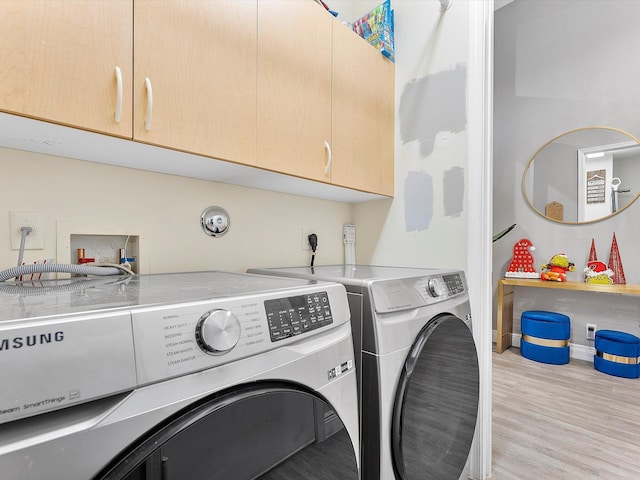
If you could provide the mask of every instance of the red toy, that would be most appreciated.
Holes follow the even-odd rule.
[[[569,262],[565,253],[560,253],[553,256],[550,261],[542,266],[543,271],[541,275],[541,279],[547,281],[566,282],[566,272],[571,271],[571,272],[575,271],[575,267],[574,263]]]

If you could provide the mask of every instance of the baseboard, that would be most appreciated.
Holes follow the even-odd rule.
[[[596,350],[592,347],[578,344],[570,344],[570,357],[575,359],[584,361],[593,362],[593,358]],[[519,348],[520,344],[521,335],[516,333],[512,333],[512,346]],[[492,334],[492,340],[495,344],[497,340],[497,331],[493,329]]]

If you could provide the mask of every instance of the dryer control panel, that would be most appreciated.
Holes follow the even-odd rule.
[[[452,272],[435,275],[381,280],[371,282],[371,290],[376,312],[385,313],[418,308],[447,300],[467,292],[466,284],[463,272]]]
[[[465,292],[465,285],[463,280],[459,273],[454,273],[456,274],[443,275],[442,278],[447,288],[448,294],[450,296],[460,293]]]

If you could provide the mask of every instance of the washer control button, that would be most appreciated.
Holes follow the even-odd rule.
[[[196,340],[201,349],[210,354],[219,355],[226,353],[235,347],[240,338],[241,328],[238,318],[232,313],[226,310],[217,309],[209,311],[200,318],[196,326]]]
[[[447,288],[443,280],[439,277],[433,277],[428,280],[427,285],[427,289],[429,293],[432,297],[441,297],[447,293]]]

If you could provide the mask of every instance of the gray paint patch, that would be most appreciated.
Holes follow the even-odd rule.
[[[443,180],[444,212],[445,216],[459,216],[463,211],[463,201],[465,185],[464,178],[464,170],[460,167],[454,167],[446,172],[445,171]]]
[[[427,230],[433,217],[433,200],[434,194],[432,177],[424,172],[418,171],[409,171],[405,179],[404,186],[405,227],[407,232]]]
[[[405,85],[401,96],[399,110],[401,140],[404,144],[418,139],[420,145],[420,152],[423,157],[428,156],[433,150],[436,134],[441,131],[448,131],[456,133],[464,130],[466,123],[466,66],[459,64],[452,70],[446,71],[411,81]]]

